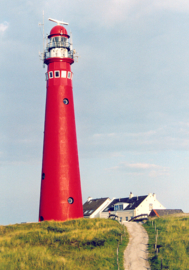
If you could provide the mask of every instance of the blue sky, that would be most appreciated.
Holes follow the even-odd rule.
[[[157,199],[167,208],[180,208],[189,213],[188,194],[189,180],[189,77],[189,2],[182,0],[178,1],[174,0],[102,0],[26,1],[2,0],[0,14],[0,146],[0,224],[6,224],[27,221],[37,221],[38,215],[42,156],[46,89],[45,82],[45,71],[37,53],[42,49],[42,30],[37,24],[42,21],[42,12],[45,11],[45,31],[47,35],[55,24],[48,21],[49,17],[69,22],[68,32],[72,31],[74,47],[80,55],[79,62],[71,66],[74,73],[73,85],[78,143],[83,201],[89,197],[127,197],[131,191],[136,195],[145,195],[151,192],[157,193]]]

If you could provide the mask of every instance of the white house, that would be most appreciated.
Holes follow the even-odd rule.
[[[128,221],[132,218],[139,215],[144,214],[145,214],[149,215],[152,209],[165,209],[165,208],[156,198],[156,194],[154,193],[149,193],[148,195],[142,196],[133,196],[132,191],[129,196],[130,197],[124,198],[115,199],[101,212],[100,217],[103,218],[108,218],[112,216],[117,216],[118,220],[121,222]]]
[[[110,204],[111,200],[111,199],[107,197],[105,198],[92,199],[90,196],[86,202],[85,202],[83,206],[83,210],[84,218],[100,218],[100,215],[103,210]]]

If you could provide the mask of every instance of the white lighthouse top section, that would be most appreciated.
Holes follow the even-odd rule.
[[[60,24],[64,25],[68,25],[68,23],[61,21],[50,18],[49,17],[49,21],[53,21],[54,22],[58,24],[56,25],[62,25]]]

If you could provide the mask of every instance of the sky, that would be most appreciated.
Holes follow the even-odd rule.
[[[73,34],[73,46],[79,54],[78,62],[72,65],[74,101],[83,202],[90,196],[94,198],[108,197],[112,198],[128,197],[130,192],[137,196],[156,193],[157,198],[167,209],[176,208],[189,213],[188,193],[189,187],[189,33],[189,2],[184,0],[76,0],[29,0],[1,0],[0,19],[0,208],[0,225],[38,221],[42,158],[46,89],[45,78],[46,66],[44,69],[39,58],[39,51],[42,51],[42,28],[37,24],[42,23],[44,9],[45,34],[48,34],[55,23],[48,21],[49,17],[68,22],[67,30]]]

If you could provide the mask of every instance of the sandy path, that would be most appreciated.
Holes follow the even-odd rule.
[[[124,269],[127,270],[141,270],[150,269],[148,258],[147,246],[148,242],[148,235],[145,229],[140,224],[133,222],[127,222],[123,224],[127,227],[127,228],[129,235],[129,243],[125,251],[124,252]]]

